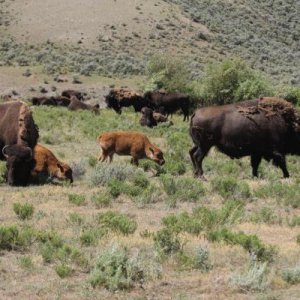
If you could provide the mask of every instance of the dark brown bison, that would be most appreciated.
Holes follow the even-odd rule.
[[[6,160],[7,174],[7,178],[8,184],[26,186],[30,177],[31,170],[34,168],[35,162],[33,158],[33,149],[37,143],[39,135],[37,126],[36,126],[32,117],[32,114],[29,108],[25,103],[17,101],[0,104],[0,160]]]
[[[79,100],[83,101],[84,100],[84,96],[82,92],[74,90],[70,90],[72,89],[68,90],[64,90],[61,95],[61,96],[71,99],[72,96],[74,96]]]
[[[34,147],[34,158],[36,163],[34,168],[31,173],[32,181],[36,182],[39,181],[39,178],[44,177],[48,178],[49,176],[60,180],[64,180],[68,181],[73,182],[72,171],[69,165],[63,162],[58,160],[52,152],[47,148],[39,144]]]
[[[165,113],[167,116],[174,113],[180,109],[181,109],[184,115],[184,121],[189,119],[190,103],[191,105],[189,96],[181,93],[171,93],[159,91],[154,91],[152,92],[146,92],[144,95],[144,100],[147,104],[147,106],[158,112]]]
[[[105,97],[105,101],[108,108],[114,109],[118,114],[122,114],[122,107],[128,107],[133,106],[136,112],[141,111],[141,109],[145,106],[147,106],[147,103],[143,97],[137,93],[129,89],[125,88],[115,88],[110,90],[109,94]]]
[[[72,96],[70,100],[70,105],[69,103],[68,109],[72,111],[83,110],[89,110],[95,113],[95,114],[99,114],[100,110],[99,108],[99,104],[97,104],[93,106],[89,104],[87,104],[78,100],[75,96]]]
[[[35,105],[40,105],[57,106],[68,106],[70,103],[70,99],[66,97],[62,96],[53,96],[49,97],[44,96],[40,97],[33,97],[31,100],[32,104]]]
[[[191,119],[190,126],[190,134],[194,143],[194,147],[190,151],[191,158],[195,171],[195,176],[203,177],[202,161],[212,146],[214,146],[221,151],[232,158],[240,158],[244,156],[251,156],[252,176],[257,176],[258,167],[262,158],[272,162],[282,170],[284,177],[289,177],[285,158],[286,154],[300,154],[300,123],[299,118],[292,104],[281,99],[264,97],[260,99],[252,100],[221,106],[203,108],[196,110]]]
[[[147,107],[143,107],[141,110],[142,115],[140,121],[141,126],[145,126],[150,127],[157,126],[157,123],[153,116],[153,110]]]
[[[98,136],[97,140],[99,143],[102,150],[102,154],[100,154],[98,160],[105,161],[109,157],[110,162],[111,162],[115,153],[119,155],[131,155],[132,157],[131,163],[137,165],[139,159],[147,158],[155,162],[160,165],[163,165],[165,162],[162,151],[157,147],[150,142],[146,135],[140,132],[130,131],[119,131],[115,132],[109,132],[103,133]]]

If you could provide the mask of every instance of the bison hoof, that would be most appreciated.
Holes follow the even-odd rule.
[[[202,180],[203,181],[207,181],[207,180],[203,174],[200,174],[196,173],[195,172],[194,177]]]

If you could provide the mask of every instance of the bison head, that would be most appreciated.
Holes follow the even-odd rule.
[[[158,164],[162,166],[165,162],[162,151],[159,148],[155,147],[149,147],[149,154],[147,156],[152,160]]]
[[[35,167],[35,161],[32,154],[32,149],[28,147],[21,145],[15,144],[13,145],[8,145],[3,148],[2,153],[6,159],[7,173],[7,180],[9,185],[22,186],[26,186],[30,177],[31,170]]]
[[[60,180],[66,180],[70,181],[71,184],[73,181],[72,169],[66,164],[59,162],[57,164],[57,169],[54,175],[53,173],[52,175]]]
[[[123,113],[122,112],[121,106],[119,102],[115,97],[113,97],[115,96],[114,95],[110,95],[110,94],[105,97],[105,101],[107,106],[107,108],[113,109],[119,114]]]

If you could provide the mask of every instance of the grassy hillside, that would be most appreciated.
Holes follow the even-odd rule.
[[[61,159],[72,165],[75,178],[74,184],[34,186],[23,188],[10,187],[2,182],[0,199],[1,215],[0,238],[0,285],[2,297],[10,299],[28,298],[87,299],[216,299],[221,295],[225,299],[298,299],[300,289],[299,262],[300,209],[299,192],[299,159],[288,156],[288,164],[292,178],[281,180],[281,171],[264,161],[261,166],[259,179],[252,179],[249,159],[232,160],[213,150],[203,162],[208,182],[202,182],[193,178],[188,149],[192,146],[187,131],[188,124],[183,122],[181,116],[173,116],[174,127],[141,128],[138,124],[138,115],[127,109],[121,116],[110,110],[103,110],[99,116],[84,112],[72,113],[63,108],[34,107],[34,117],[40,129],[40,142],[48,147]],[[165,152],[166,165],[161,169],[147,161],[141,162],[140,169],[129,164],[130,157],[115,156],[113,164],[97,163],[96,158],[100,150],[95,137],[104,130],[142,130]],[[57,119],[63,126],[57,127]],[[3,161],[0,170],[5,170]]]
[[[228,56],[242,56],[252,67],[263,71],[278,82],[293,84],[300,84],[299,62],[300,51],[299,47],[300,26],[298,17],[299,5],[298,1],[245,1],[241,0],[231,1],[221,1],[217,0],[197,1],[174,0],[160,1],[101,1],[101,5],[93,0],[83,2],[66,0],[62,1],[44,1],[38,4],[34,1],[7,1],[2,1],[0,59],[2,64],[17,64],[22,65],[43,64],[45,72],[52,73],[69,71],[87,75],[93,73],[104,75],[114,75],[139,74],[143,73],[145,65],[151,55],[158,52],[166,52],[183,58],[189,66],[193,77],[201,76],[204,65],[208,62],[219,60]]]

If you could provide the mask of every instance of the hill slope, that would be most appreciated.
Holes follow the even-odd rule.
[[[143,72],[145,64],[150,55],[159,51],[183,57],[190,66],[192,75],[199,76],[205,64],[210,61],[220,60],[226,56],[240,56],[252,66],[265,72],[277,81],[295,84],[300,83],[300,23],[299,19],[300,5],[295,1],[263,1],[265,2],[238,0],[225,1],[215,0],[194,1],[182,0],[158,0],[144,1],[106,0],[102,1],[88,0],[83,2],[78,0],[51,1],[47,0],[40,3],[32,0],[25,1],[17,0],[13,1],[3,0],[0,31],[1,35],[0,60],[2,64],[16,63],[22,65],[43,64],[46,72],[52,73],[65,71],[78,72],[82,74],[96,73],[105,75],[110,74],[138,74]]]

